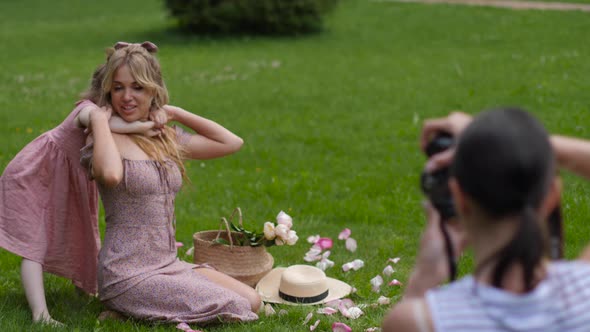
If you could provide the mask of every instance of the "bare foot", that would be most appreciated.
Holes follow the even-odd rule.
[[[99,314],[98,319],[99,321],[103,321],[107,319],[111,319],[114,320],[123,321],[125,320],[125,316],[115,311],[109,310],[105,310]]]

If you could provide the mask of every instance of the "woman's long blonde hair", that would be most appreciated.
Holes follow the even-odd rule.
[[[111,48],[107,50],[107,60],[104,69],[97,69],[98,75],[104,75],[101,84],[102,93],[98,101],[99,106],[111,105],[112,101],[110,92],[116,70],[123,65],[127,65],[137,83],[153,96],[150,112],[161,108],[169,102],[168,92],[163,80],[159,62],[151,52],[156,53],[155,49],[148,50],[140,44],[130,44],[117,49]],[[129,134],[134,142],[152,159],[166,165],[166,160],[172,160],[178,167],[183,177],[185,177],[185,168],[183,163],[184,152],[176,139],[176,131],[168,126],[164,126],[162,135],[151,137],[139,134]]]

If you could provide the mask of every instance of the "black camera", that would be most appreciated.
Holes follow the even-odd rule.
[[[442,221],[448,220],[456,216],[454,205],[448,184],[450,173],[449,167],[445,167],[437,170],[431,173],[423,172],[421,176],[421,188],[424,193],[429,199],[441,216]],[[454,144],[454,140],[451,134],[444,132],[440,132],[427,144],[425,151],[428,158],[440,152],[447,150]]]

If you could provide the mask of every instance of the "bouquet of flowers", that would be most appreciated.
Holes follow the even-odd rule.
[[[276,218],[276,222],[268,221],[264,223],[263,230],[259,232],[247,230],[243,225],[240,217],[240,221],[237,225],[232,221],[228,222],[229,226],[233,232],[238,233],[234,240],[236,241],[235,245],[256,247],[261,246],[269,247],[275,245],[279,246],[286,245],[293,245],[297,242],[298,238],[296,231],[292,230],[293,222],[291,217],[283,211],[280,211]],[[225,244],[229,244],[227,240],[219,237],[214,242]]]

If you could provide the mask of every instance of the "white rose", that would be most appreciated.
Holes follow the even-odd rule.
[[[278,224],[285,225],[286,227],[290,229],[292,226],[292,219],[289,215],[282,211],[280,211],[276,218]]]
[[[275,230],[275,225],[271,222],[265,222],[264,225],[264,235],[267,240],[272,240],[276,237]]]
[[[297,236],[295,231],[291,230],[290,230],[287,237],[286,242],[287,245],[294,245],[298,240],[298,236]]]
[[[280,224],[275,227],[275,235],[285,242],[286,241],[288,237],[289,229],[286,225],[282,224]]]

